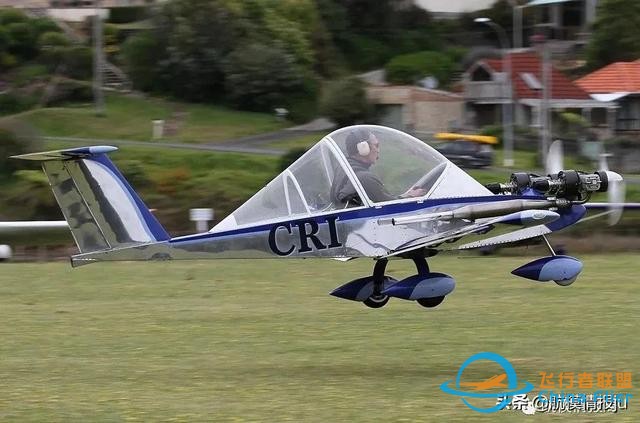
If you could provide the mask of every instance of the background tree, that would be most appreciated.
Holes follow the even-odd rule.
[[[439,81],[440,85],[446,85],[455,66],[454,62],[447,54],[434,51],[425,51],[422,52],[397,56],[392,59],[385,67],[388,81],[399,84],[414,84],[419,80],[427,76],[433,76]]]
[[[298,91],[303,88],[303,71],[297,66],[293,57],[281,48],[259,44],[243,46],[231,53],[226,59],[225,72],[225,85],[231,101],[238,107],[242,109],[271,112],[274,107],[287,105],[289,95]]]
[[[603,0],[598,4],[597,17],[587,50],[588,68],[595,69],[617,61],[630,61],[640,58],[640,2],[636,0]]]
[[[206,0],[176,0],[164,3],[154,21],[155,27],[154,36],[158,42],[159,60],[155,66],[160,85],[166,90],[178,97],[194,101],[214,100],[224,97],[224,73],[223,69],[224,57],[235,49],[238,36],[238,22],[233,11],[225,7],[221,2]]]
[[[344,126],[364,122],[372,117],[373,113],[373,108],[371,104],[367,99],[364,82],[358,78],[352,77],[342,79],[328,83],[324,90],[321,101],[320,110],[323,115],[327,117],[340,126]]]

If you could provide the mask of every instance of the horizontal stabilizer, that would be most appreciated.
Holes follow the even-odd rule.
[[[10,157],[16,159],[40,161],[57,160],[63,160],[68,159],[88,157],[101,154],[109,153],[117,150],[117,147],[111,146],[89,146],[87,147],[82,147],[70,149],[56,150],[44,152],[32,153],[14,156]]]

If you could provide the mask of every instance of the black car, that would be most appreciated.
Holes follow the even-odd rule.
[[[460,167],[473,168],[479,168],[488,167],[493,164],[493,150],[491,146],[483,143],[469,141],[457,140],[434,145],[437,150],[451,161]]]

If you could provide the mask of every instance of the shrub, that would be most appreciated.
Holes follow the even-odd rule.
[[[60,33],[62,32],[61,28],[52,20],[48,18],[37,18],[29,20],[29,23],[32,27],[35,34],[39,36],[45,33],[55,32]]]
[[[321,113],[333,121],[340,126],[344,126],[365,121],[371,117],[373,112],[373,108],[366,96],[364,82],[357,78],[345,78],[327,84],[321,100],[320,109]]]
[[[46,101],[46,106],[56,106],[74,102],[91,102],[93,99],[93,92],[91,84],[72,80],[62,80],[55,85],[55,88]]]
[[[427,76],[434,76],[440,83],[440,85],[446,85],[448,82],[455,65],[451,58],[447,55],[436,51],[425,51],[417,53],[402,55],[394,57],[385,67],[388,81],[393,83],[402,84],[412,84],[416,82],[420,79]]]
[[[5,25],[12,23],[22,22],[26,22],[29,18],[21,11],[16,9],[8,8],[0,8],[0,24]]]
[[[279,48],[255,43],[240,47],[228,56],[224,67],[225,73],[225,86],[231,101],[238,107],[242,109],[261,111],[270,111],[275,107],[287,105],[287,96],[303,91],[303,80],[304,76],[302,70],[295,62],[294,57]]]
[[[13,85],[20,87],[28,85],[39,79],[43,79],[48,76],[49,72],[46,66],[39,64],[34,64],[23,66],[16,70],[13,79]]]
[[[87,79],[91,78],[93,71],[93,54],[92,49],[82,46],[71,46],[64,49],[64,59],[66,67],[65,74],[72,78],[83,79]]]
[[[156,68],[160,50],[159,43],[152,33],[148,32],[144,32],[130,37],[124,44],[121,49],[122,57],[127,69],[127,73],[131,78],[134,86],[138,89],[146,91],[153,90],[156,73]]]
[[[39,50],[45,50],[53,47],[64,46],[69,46],[70,42],[68,38],[63,34],[59,32],[48,31],[43,33],[38,37],[37,43]]]
[[[36,35],[31,27],[28,23],[20,22],[15,22],[7,25],[6,27],[9,39],[8,42],[9,51],[13,54],[24,59],[28,59],[34,56],[37,50],[36,45]]]
[[[38,136],[30,129],[19,123],[5,120],[0,125],[0,175],[7,176],[13,174],[16,170],[25,168],[28,164],[23,161],[8,158],[11,156],[36,151],[41,151],[42,147],[42,143]],[[0,95],[0,99],[5,98],[6,95]],[[0,110],[4,110],[3,105],[0,105]]]
[[[9,115],[21,112],[29,109],[35,104],[34,100],[24,96],[22,96],[13,92],[8,92],[0,95],[0,115]]]

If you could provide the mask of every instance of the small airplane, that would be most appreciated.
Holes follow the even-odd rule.
[[[616,201],[606,212],[619,219],[624,188],[622,176],[606,169],[593,173],[561,170],[542,176],[521,172],[512,174],[508,182],[482,185],[427,144],[401,131],[381,126],[358,125],[339,129],[326,136],[246,202],[207,232],[172,238],[155,218],[107,155],[118,148],[109,146],[94,146],[20,155],[15,158],[40,161],[80,252],[70,258],[72,267],[102,261],[203,259],[322,258],[345,260],[367,257],[375,260],[372,274],[349,282],[330,292],[334,296],[363,303],[372,309],[384,306],[391,297],[414,301],[429,309],[438,305],[454,290],[456,280],[451,276],[430,270],[427,259],[443,252],[466,250],[542,237],[551,253],[514,270],[512,274],[538,281],[554,281],[563,287],[573,283],[584,266],[577,258],[555,254],[545,235],[577,223],[585,215],[592,192],[609,192]],[[408,259],[415,263],[417,273],[400,281],[384,273],[389,259]]]

